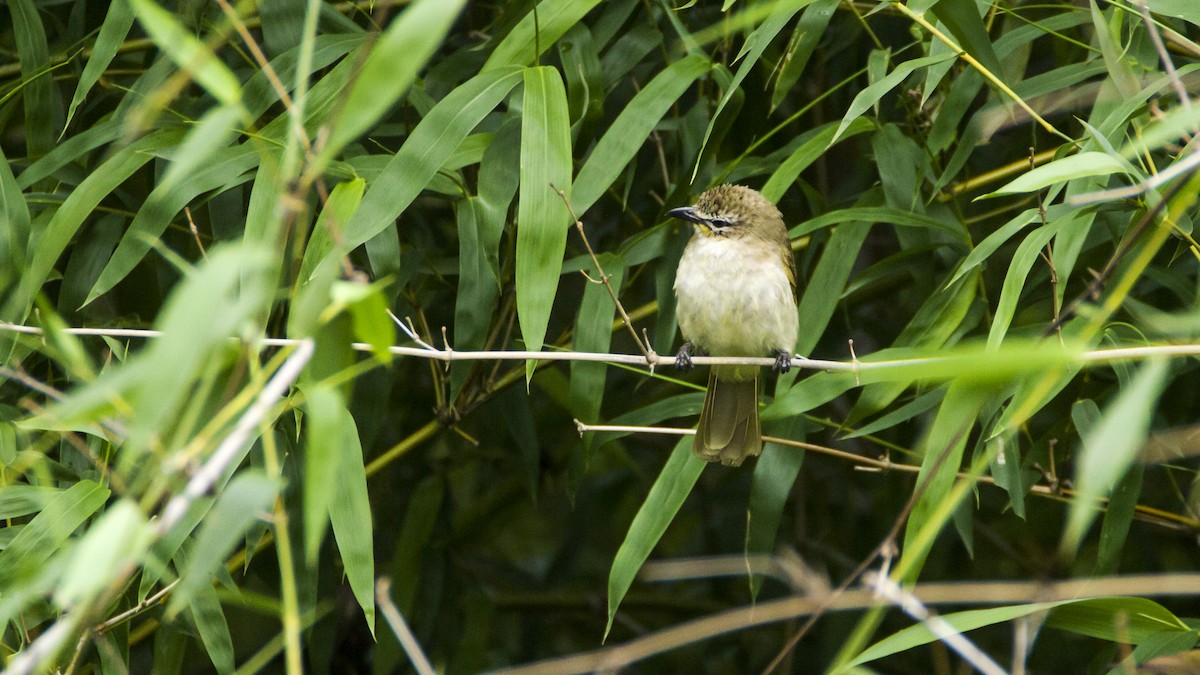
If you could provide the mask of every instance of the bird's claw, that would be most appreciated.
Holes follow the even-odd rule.
[[[777,350],[775,353],[775,361],[771,369],[777,374],[786,373],[792,368],[792,355],[785,350]]]
[[[676,354],[675,363],[676,368],[685,372],[693,369],[692,354],[692,344],[689,342],[685,342]]]

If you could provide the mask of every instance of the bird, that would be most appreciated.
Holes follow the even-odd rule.
[[[667,215],[691,223],[694,231],[680,259],[674,284],[678,324],[685,341],[676,356],[675,366],[685,371],[692,367],[692,354],[742,357],[775,356],[774,372],[788,372],[798,332],[795,265],[786,228],[778,207],[756,190],[742,185],[722,184],[704,191],[693,205],[670,210]],[[758,384],[761,367],[747,365],[720,365],[712,366],[692,451],[703,460],[734,466],[761,453],[762,441],[758,410]]]

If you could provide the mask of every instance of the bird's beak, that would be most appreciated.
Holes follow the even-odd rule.
[[[694,207],[690,206],[671,209],[667,214],[674,218],[698,224],[704,224],[705,220],[697,211]]]

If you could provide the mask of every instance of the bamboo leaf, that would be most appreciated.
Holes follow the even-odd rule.
[[[1167,362],[1153,359],[1143,366],[1132,384],[1118,395],[1105,412],[1099,424],[1085,436],[1076,474],[1076,499],[1072,501],[1062,543],[1062,552],[1068,556],[1073,556],[1096,515],[1100,498],[1110,494],[1135,460],[1138,450],[1146,439],[1156,402],[1166,384]]]
[[[195,595],[212,583],[213,575],[240,540],[244,532],[255,522],[266,515],[275,499],[278,487],[275,481],[256,471],[248,470],[240,473],[232,479],[218,497],[212,509],[204,519],[196,536],[192,557],[182,571],[179,582],[170,596],[167,611],[167,616],[174,616],[189,606]]]
[[[516,295],[518,317],[526,350],[538,351],[542,348],[546,330],[557,289],[566,241],[569,213],[555,189],[569,192],[572,174],[570,124],[564,84],[557,71],[548,67],[526,69],[522,128],[519,199],[517,220]],[[534,363],[527,364],[527,380],[531,377]]]
[[[180,24],[175,15],[167,11],[151,0],[128,0],[136,15],[138,20],[154,42],[178,67],[186,72],[222,104],[233,105],[241,99],[241,87],[237,78],[212,52],[209,48]]]
[[[691,449],[692,439],[684,436],[675,447],[630,526],[629,530],[614,559],[608,582],[608,619],[605,631],[605,638],[609,634],[617,611],[639,570],[657,544],[699,477],[706,463],[694,455]]]
[[[348,581],[354,595],[363,611],[368,627],[374,636],[375,624],[374,585],[375,574],[373,526],[362,449],[358,427],[347,409],[339,405],[336,423],[339,434],[332,473],[335,478],[336,488],[333,499],[329,506],[329,517]]]
[[[345,95],[343,111],[334,126],[323,154],[328,158],[375,124],[410,87],[418,72],[434,53],[462,9],[465,0],[418,0],[408,6],[371,45],[350,89]]]
[[[482,69],[481,73],[508,66],[523,66],[534,62],[553,44],[598,4],[600,0],[542,0],[537,6],[522,18],[494,49]]]

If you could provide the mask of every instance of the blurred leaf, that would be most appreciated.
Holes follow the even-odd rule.
[[[197,121],[173,156],[173,161],[160,183],[161,189],[166,191],[176,187],[186,178],[214,160],[213,156],[218,150],[227,147],[238,131],[237,125],[243,122],[246,116],[246,112],[239,102],[213,108]]]
[[[187,609],[196,627],[206,652],[216,671],[222,675],[234,672],[235,668],[233,644],[228,625],[216,592],[211,586],[203,586],[196,591]]]
[[[353,427],[353,421],[345,407],[342,397],[336,388],[322,385],[303,388],[305,397],[304,418],[307,429],[304,454],[303,511],[303,528],[306,559],[311,566],[316,562],[321,543],[329,520],[329,509],[337,489],[336,481],[328,479],[330,472],[335,470],[339,462],[338,457],[344,450],[342,442],[346,436],[346,425]]]
[[[267,516],[276,496],[278,487],[276,482],[262,473],[246,469],[235,476],[218,496],[212,509],[203,521],[196,536],[192,557],[181,573],[179,582],[171,593],[166,615],[171,618],[189,606],[196,594],[211,584],[215,570],[221,566],[245,532],[255,521]]]
[[[549,66],[525,70],[518,214],[517,218],[516,283],[517,312],[526,351],[541,351],[558,283],[565,248],[569,211],[555,190],[564,190],[569,198],[572,173],[570,127],[564,85],[557,71]],[[527,381],[532,375],[534,362],[527,364]]]
[[[1155,13],[1172,16],[1186,20],[1196,25],[1200,25],[1200,8],[1197,7],[1188,0],[1147,0],[1147,6]]]
[[[617,610],[641,567],[659,541],[706,465],[704,461],[695,456],[692,451],[692,437],[685,436],[678,442],[630,526],[629,530],[614,559],[608,582],[608,619],[605,631],[606,638],[611,630]]]
[[[128,499],[121,499],[107,509],[88,530],[85,536],[74,546],[61,583],[55,590],[54,599],[59,608],[68,609],[90,600],[115,583],[120,583],[122,571],[136,565],[150,542],[151,532],[146,518],[137,505]]]
[[[209,48],[179,23],[175,15],[167,11],[151,0],[127,0],[136,14],[138,20],[156,45],[210,94],[224,105],[232,105],[238,102],[241,96],[241,87],[237,78],[212,52]]]
[[[921,487],[906,524],[902,550],[908,571],[904,580],[910,583],[917,578],[934,540],[923,535],[930,526],[940,529],[946,523],[935,520],[942,514],[961,465],[962,457],[975,419],[987,396],[986,389],[955,381],[948,389],[926,439],[922,444],[923,457],[916,484]]]
[[[64,491],[53,487],[21,484],[0,485],[0,520],[7,520],[42,511],[54,498]],[[0,433],[11,437],[11,427],[6,427],[7,430]]]
[[[463,7],[465,0],[415,0],[372,43],[342,104],[341,113],[333,127],[323,154],[329,157],[374,125],[409,88],[419,71],[436,51]]]
[[[288,324],[288,335],[295,338],[311,335],[316,328],[320,316],[330,301],[330,290],[339,266],[332,261],[324,268],[327,273],[318,278],[313,273],[313,269],[327,258],[326,253],[339,257],[347,251],[332,251],[332,237],[326,236],[319,240],[329,247],[324,254],[319,250],[315,233],[305,253],[304,260],[299,272]],[[360,204],[366,184],[361,178],[338,183],[331,192],[314,227],[314,232],[339,233]]]
[[[1161,359],[1146,362],[1131,385],[1121,392],[1106,410],[1100,424],[1085,435],[1077,465],[1075,485],[1076,497],[1071,503],[1062,543],[1062,553],[1069,557],[1073,556],[1096,514],[1100,498],[1109,495],[1136,459],[1137,450],[1146,438],[1157,400],[1166,384],[1167,362]]]
[[[0,553],[0,587],[11,588],[40,571],[44,565],[82,524],[102,507],[109,497],[110,490],[84,478],[56,496],[24,527]]]
[[[331,296],[332,306],[326,310],[340,311],[343,307],[350,312],[355,339],[371,346],[373,355],[383,363],[390,363],[392,355],[388,349],[396,343],[396,329],[394,323],[387,313],[387,302],[383,296],[381,283],[367,284],[335,281],[331,288]]]

